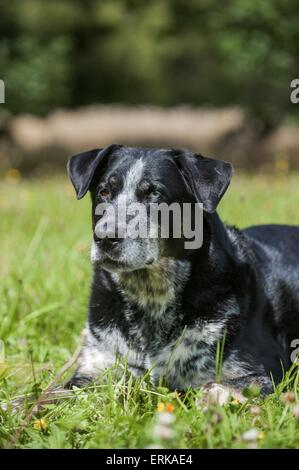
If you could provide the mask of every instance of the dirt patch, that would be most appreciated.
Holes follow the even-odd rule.
[[[68,156],[90,148],[100,148],[111,143],[122,143],[127,145],[188,148],[195,151],[232,161],[238,167],[246,169],[260,167],[264,169],[279,166],[287,168],[299,168],[299,133],[296,127],[281,127],[263,139],[258,138],[253,128],[247,125],[243,111],[238,108],[213,109],[193,108],[183,106],[169,109],[143,106],[135,107],[111,106],[93,106],[75,110],[58,110],[44,118],[28,115],[21,115],[5,121],[0,137],[0,157],[3,164],[2,169],[16,168],[25,173],[64,169]]]

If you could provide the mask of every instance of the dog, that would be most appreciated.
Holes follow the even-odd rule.
[[[239,392],[256,383],[263,395],[273,392],[273,383],[278,383],[291,364],[291,342],[299,336],[299,227],[283,225],[262,225],[240,230],[221,221],[216,210],[231,181],[233,169],[230,163],[196,154],[186,150],[142,148],[132,148],[121,145],[112,145],[72,156],[68,163],[68,173],[79,200],[89,191],[91,195],[93,238],[91,250],[93,273],[86,338],[79,357],[78,368],[65,387],[84,386],[94,380],[107,368],[111,367],[119,355],[126,358],[129,369],[136,377],[149,370],[154,384],[163,379],[170,389],[182,390],[215,384],[215,357],[220,344],[224,346],[221,367],[221,383]],[[95,215],[97,205],[101,203],[115,204],[124,198],[131,203],[142,202],[147,208],[155,203],[201,204],[203,238],[202,245],[196,249],[186,249],[183,238],[142,237],[113,237],[108,234],[96,234],[97,223],[108,215]],[[115,216],[116,227],[120,223]]]

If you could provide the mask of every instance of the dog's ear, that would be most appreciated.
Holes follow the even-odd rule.
[[[103,149],[96,149],[81,153],[74,156],[70,158],[67,164],[67,170],[71,181],[76,191],[77,199],[81,199],[86,193],[89,189],[94,175],[101,161],[112,151],[117,148],[122,146],[113,144]]]
[[[203,156],[199,154],[194,154],[190,152],[178,152],[175,156],[175,160],[180,170],[185,181],[191,192],[195,197],[197,201],[203,204],[204,211],[211,213],[215,212],[218,204],[229,186],[233,172],[233,168],[231,164],[227,162]]]

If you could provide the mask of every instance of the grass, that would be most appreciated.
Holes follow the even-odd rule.
[[[51,382],[57,371],[69,358],[75,349],[85,320],[91,270],[89,263],[90,224],[88,199],[76,202],[72,188],[64,177],[21,182],[12,177],[0,184],[1,241],[0,254],[0,336],[5,347],[5,361],[0,362],[0,403],[6,403],[15,398],[32,394],[37,397]],[[299,419],[294,416],[295,405],[291,400],[298,400],[298,366],[291,374],[287,374],[284,383],[276,389],[275,393],[265,399],[252,398],[244,405],[234,402],[222,407],[211,407],[206,411],[197,403],[198,392],[190,390],[184,397],[162,387],[153,387],[146,376],[143,380],[134,380],[127,371],[125,365],[120,363],[104,375],[96,387],[76,391],[75,395],[45,406],[23,424],[32,400],[25,401],[25,408],[19,409],[10,404],[6,410],[0,408],[0,446],[22,448],[140,448],[154,446],[173,448],[238,448],[242,447],[281,448],[299,448]],[[241,227],[252,224],[273,222],[299,224],[299,175],[236,177],[220,208],[221,218]],[[255,438],[248,439],[244,433],[255,428]],[[295,390],[295,396],[282,395],[282,390]]]

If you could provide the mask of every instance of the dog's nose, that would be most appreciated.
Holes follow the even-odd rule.
[[[114,246],[118,245],[121,241],[122,239],[117,237],[111,236],[108,235],[110,234],[105,233],[105,235],[101,234],[95,235],[95,241],[108,248]]]
[[[122,239],[115,237],[111,238],[107,237],[109,238],[106,238],[106,240],[113,245],[114,245],[118,244],[121,240]]]

